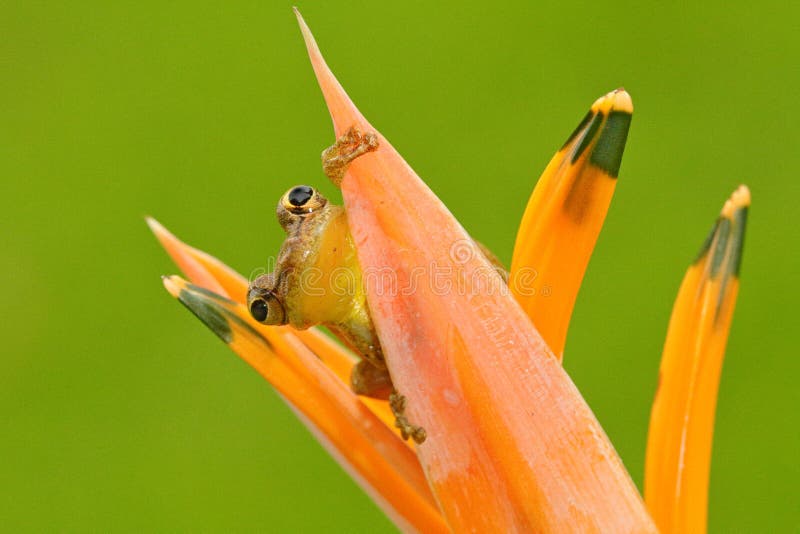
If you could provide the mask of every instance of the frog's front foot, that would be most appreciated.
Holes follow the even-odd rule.
[[[323,171],[336,186],[340,185],[349,164],[358,157],[369,152],[374,151],[378,148],[378,139],[376,134],[372,132],[363,133],[357,127],[352,127],[333,144],[322,152]]]
[[[413,425],[409,422],[407,417],[405,416],[405,412],[407,401],[405,397],[394,390],[389,397],[389,404],[396,419],[394,424],[400,431],[404,440],[410,437],[418,444],[423,443],[427,436],[425,429],[419,426]]]

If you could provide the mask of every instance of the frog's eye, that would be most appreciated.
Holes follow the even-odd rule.
[[[267,294],[262,297],[257,297],[252,299],[249,304],[249,309],[252,316],[255,320],[263,324],[272,325],[280,325],[285,324],[285,312],[283,307],[279,300],[272,294]]]
[[[311,213],[319,209],[325,205],[326,199],[313,188],[305,185],[301,185],[293,188],[286,193],[281,200],[282,207],[291,213],[300,214],[306,214]]]
[[[252,302],[250,306],[250,311],[252,316],[259,322],[264,321],[268,316],[268,306],[266,302],[262,299],[257,299]]]
[[[301,207],[307,204],[314,194],[313,188],[306,186],[297,186],[289,191],[287,194],[287,199],[290,204],[295,207]]]

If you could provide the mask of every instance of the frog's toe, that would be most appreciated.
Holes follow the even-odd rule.
[[[407,402],[406,398],[398,393],[397,391],[393,391],[389,398],[389,403],[395,418],[395,425],[400,431],[403,439],[412,438],[417,444],[421,444],[426,440],[427,434],[424,428],[411,424],[405,414]]]
[[[338,139],[335,144],[323,151],[322,155],[323,171],[335,185],[339,186],[350,163],[362,155],[377,149],[379,144],[377,136],[374,132],[361,132],[357,127],[352,127]]]

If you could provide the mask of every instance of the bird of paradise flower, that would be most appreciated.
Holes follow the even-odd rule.
[[[319,441],[403,531],[656,532],[700,532],[706,529],[708,477],[718,381],[737,293],[749,191],[741,185],[728,200],[681,285],[670,322],[651,419],[646,458],[644,502],[595,417],[560,364],[572,307],[614,191],[633,109],[629,94],[619,89],[599,98],[546,168],[531,197],[520,226],[513,255],[508,292],[489,291],[491,283],[463,292],[441,292],[416,279],[411,295],[367,287],[370,308],[395,385],[408,399],[408,417],[428,430],[428,440],[418,447],[400,438],[387,403],[353,394],[348,381],[357,357],[314,327],[305,331],[260,325],[245,309],[247,280],[213,257],[180,241],[152,218],[147,223],[191,283],[175,276],[164,277],[165,288],[275,387]],[[453,255],[452,244],[473,243],[455,219],[386,140],[378,132],[379,149],[354,161],[340,184],[362,268],[391,268],[399,281],[408,280],[414,267],[434,262],[451,266],[454,278],[493,271],[482,254]],[[352,127],[374,132],[328,69],[307,26],[297,13],[312,63],[339,137]],[[545,300],[524,278],[534,267],[537,278],[560,290]],[[389,210],[383,199],[394,199]]]

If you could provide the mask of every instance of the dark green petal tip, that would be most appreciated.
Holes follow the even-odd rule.
[[[599,137],[592,151],[590,162],[601,169],[615,179],[618,175],[632,117],[631,113],[614,110],[609,115],[602,129]]]
[[[749,206],[742,206],[735,210],[733,218],[732,245],[732,256],[730,262],[730,271],[734,276],[739,277],[743,252],[744,240],[746,228],[747,216],[749,210]]]
[[[713,278],[722,272],[726,279],[731,276],[738,277],[740,272],[747,218],[750,201],[750,193],[746,186],[740,186],[725,204],[720,215],[703,244],[694,262],[695,264],[705,259],[710,252],[711,256],[708,277]]]
[[[188,284],[179,291],[177,296],[181,303],[187,308],[228,345],[233,339],[233,330],[236,326],[251,336],[259,339],[269,346],[271,345],[265,337],[237,314],[234,309],[238,304],[231,300],[199,286]]]
[[[604,118],[604,114],[602,112],[598,112],[593,117],[586,131],[580,141],[572,156],[571,161],[573,164],[579,159],[582,154],[591,143],[597,133]]]
[[[720,219],[717,219],[711,229],[704,241],[693,262],[695,264],[699,262],[704,259],[708,252],[710,248],[719,225]]]
[[[715,278],[728,255],[728,243],[730,236],[731,220],[726,218],[721,218],[718,227],[717,236],[713,248],[713,255],[711,260],[710,277]]]
[[[560,150],[564,149],[573,142],[573,141],[586,127],[594,115],[594,110],[589,110],[582,120],[562,146]]]
[[[191,286],[180,291],[178,298],[183,305],[188,309],[222,340],[227,344],[231,342],[233,338],[233,334],[224,309],[206,295],[195,289],[202,289]]]

